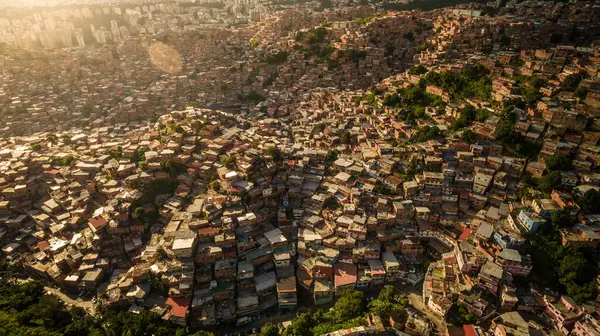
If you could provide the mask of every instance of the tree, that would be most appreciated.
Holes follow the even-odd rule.
[[[221,189],[221,183],[220,185],[219,181],[215,181],[212,183],[212,187],[214,191],[219,192]]]
[[[471,324],[476,321],[476,317],[467,310],[463,304],[454,304],[451,308],[447,315],[447,319],[450,324],[456,326],[461,326],[465,324]]]
[[[313,316],[315,316],[311,310],[308,311],[301,314],[297,317],[293,319],[290,326],[283,331],[283,336],[313,336],[311,329],[314,325],[314,321]]]
[[[547,171],[551,171],[568,170],[572,168],[572,160],[567,156],[551,156],[547,158],[546,158],[545,162]]]
[[[276,336],[279,334],[279,330],[277,326],[274,324],[270,322],[266,322],[261,328],[258,336]]]
[[[324,200],[323,207],[325,209],[336,210],[339,206],[339,205],[335,197],[333,196],[331,196]]]
[[[340,139],[342,143],[346,145],[350,145],[351,144],[351,140],[352,138],[350,132],[345,132],[341,135]]]
[[[259,46],[259,44],[258,40],[255,40],[257,39],[253,37],[249,42],[249,47],[250,49],[254,49]]]
[[[143,217],[145,213],[145,211],[143,207],[136,207],[134,211],[136,218],[143,219]]]
[[[575,92],[575,97],[579,98],[580,100],[584,100],[588,93],[588,88],[584,86],[579,86]]]
[[[37,152],[41,150],[42,148],[43,147],[39,144],[34,144],[31,146],[32,150]]]
[[[149,148],[145,147],[140,147],[135,151],[133,157],[132,155],[131,162],[133,163],[137,163],[145,160],[145,152],[149,151]]]
[[[461,135],[461,140],[462,140],[467,143],[470,144],[474,143],[476,139],[476,134],[473,130],[470,129],[464,130]]]
[[[419,65],[413,67],[409,69],[409,73],[413,75],[419,75],[426,74],[428,70],[427,69],[427,68],[422,65],[419,64]]]
[[[539,186],[542,191],[548,193],[560,186],[562,182],[560,174],[558,171],[552,171],[542,177]]]
[[[577,88],[582,79],[582,76],[578,74],[571,74],[566,77],[561,84],[561,88],[566,91],[575,91]]]
[[[333,161],[337,160],[339,153],[337,150],[329,150],[327,154],[327,159],[331,161]]]
[[[236,157],[235,153],[233,153],[229,155],[224,155],[220,157],[220,160],[221,164],[229,169],[231,169],[235,167],[236,163]]]
[[[579,198],[577,202],[583,211],[587,213],[600,213],[600,192],[594,189],[590,189],[584,193],[584,195]]]
[[[270,146],[266,148],[265,153],[269,156],[274,160],[276,161],[281,160],[281,154],[280,150],[276,147],[272,146]]]
[[[440,129],[436,126],[430,127],[432,126],[425,126],[421,128],[416,132],[416,133],[411,139],[417,142],[423,142],[436,138],[441,134]]]
[[[342,322],[346,320],[355,318],[361,316],[365,310],[364,293],[356,290],[345,290],[334,306],[332,313],[333,320],[337,322]]]
[[[393,286],[386,286],[379,294],[377,298],[369,303],[368,307],[370,312],[377,313],[385,317],[390,315],[390,313],[397,313],[403,311],[406,307],[407,302],[405,299],[401,301],[397,298],[395,294],[395,290]]]

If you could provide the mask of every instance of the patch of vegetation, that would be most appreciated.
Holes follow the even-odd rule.
[[[414,75],[422,75],[427,73],[428,72],[427,68],[422,65],[418,64],[420,65],[414,66],[408,70],[409,74]]]
[[[282,64],[286,62],[288,57],[288,53],[285,51],[279,51],[279,50],[274,52],[268,53],[265,57],[265,61],[269,64]]]
[[[461,326],[465,324],[471,324],[475,322],[477,318],[473,314],[469,313],[469,312],[463,304],[454,304],[449,310],[446,318],[449,324],[453,326]]]
[[[485,109],[476,109],[470,105],[468,105],[460,111],[460,115],[459,119],[452,123],[450,127],[451,130],[457,130],[461,129],[470,125],[472,121],[484,121],[488,119],[492,114],[489,110]]]
[[[400,313],[404,311],[408,305],[408,299],[399,297],[395,294],[395,290],[393,286],[387,286],[382,290],[380,291],[378,297],[369,303],[368,308],[370,312],[379,314],[383,318],[387,318],[390,314],[395,313]]]
[[[334,196],[333,196],[326,198],[323,204],[323,209],[335,210],[339,208],[340,208],[340,206]]]
[[[446,105],[439,97],[432,95],[426,93],[422,87],[413,85],[407,88],[399,88],[396,93],[386,95],[383,100],[383,106],[395,107],[399,110],[396,115],[396,119],[401,120],[407,123],[414,125],[416,120],[425,117],[425,112],[426,106],[431,106],[442,107]]]
[[[139,314],[129,313],[120,309],[114,308],[109,309],[100,315],[90,316],[81,307],[74,307],[68,310],[64,303],[54,295],[45,294],[44,285],[38,281],[19,282],[15,280],[13,267],[4,261],[0,267],[3,275],[0,279],[0,335],[15,335],[74,336],[85,335],[96,336],[127,335],[136,336],[149,335],[164,336],[171,335],[210,336],[205,334],[189,334],[183,329],[176,329],[164,323],[159,315],[146,311]]]
[[[75,158],[71,155],[68,155],[64,157],[63,158],[54,160],[54,165],[61,166],[71,166],[74,162]]]
[[[253,37],[249,42],[249,47],[250,49],[254,49],[259,46],[260,43],[259,43],[257,39]]]
[[[489,72],[485,67],[480,64],[474,65],[465,65],[461,71],[457,73],[450,71],[437,72],[433,71],[428,72],[425,76],[425,80],[427,84],[440,87],[447,91],[456,99],[475,98],[487,101],[491,98],[491,93],[492,87]]]
[[[339,153],[337,150],[329,150],[327,154],[327,159],[331,161],[333,161],[337,160]]]
[[[265,97],[258,93],[254,91],[249,92],[246,96],[238,96],[238,97],[241,101],[245,101],[258,102],[265,100]]]
[[[544,286],[568,295],[578,303],[582,303],[588,300],[595,299],[597,294],[597,285],[595,279],[597,274],[598,256],[592,249],[584,248],[566,248],[562,246],[559,229],[572,225],[572,221],[567,214],[553,216],[550,222],[544,225],[528,237],[528,243],[523,251],[530,254],[534,267],[531,276]]]
[[[365,59],[367,55],[367,53],[365,50],[361,50],[354,49],[350,50],[349,55],[350,60],[358,65],[358,64],[361,59]]]
[[[572,168],[572,159],[567,156],[550,156],[545,159],[546,166],[546,170],[550,172],[552,171],[569,170]]]
[[[270,146],[265,149],[265,154],[269,156],[274,160],[276,161],[281,160],[281,152],[278,147]]]
[[[592,214],[600,213],[600,192],[594,189],[586,191],[582,196],[577,199],[577,203],[584,212],[589,213],[594,213]]]
[[[346,290],[337,301],[332,309],[326,312],[320,309],[315,311],[310,310],[301,314],[292,320],[291,325],[283,331],[282,336],[298,336],[321,335],[341,329],[345,329],[355,327],[364,324],[364,315],[366,311],[366,307],[363,293],[355,290]]]
[[[310,45],[320,43],[324,41],[327,34],[327,29],[324,27],[318,27],[316,28],[311,28],[307,30],[303,31],[299,31],[296,33],[295,40],[297,42],[304,43]]]
[[[464,130],[461,135],[461,140],[465,142],[465,143],[472,144],[475,142],[477,134],[472,130],[468,129],[466,130]]]
[[[497,127],[494,134],[497,140],[501,142],[507,150],[521,156],[530,157],[537,155],[540,149],[538,145],[525,140],[521,134],[513,129],[516,122],[516,116],[513,105],[509,105],[502,110],[500,114],[500,122]]]
[[[423,126],[425,127],[421,127],[411,139],[412,140],[416,142],[423,142],[434,139],[440,136],[441,134],[440,129],[436,126]]]
[[[577,88],[582,79],[582,76],[578,74],[572,74],[567,76],[561,84],[561,89],[567,91],[575,91]]]

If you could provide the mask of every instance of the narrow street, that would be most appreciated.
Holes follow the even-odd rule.
[[[45,286],[44,289],[46,293],[50,293],[55,295],[62,301],[66,304],[82,308],[88,313],[95,316],[95,305],[92,301],[88,300],[73,298],[57,289]]]
[[[44,290],[46,294],[52,294],[56,296],[67,305],[83,308],[86,312],[94,316],[96,312],[95,310],[96,308],[94,303],[89,300],[85,300],[81,298],[74,298],[71,296],[60,291],[61,290],[56,288],[44,286]],[[18,283],[23,283],[28,282],[34,280],[30,278],[25,279],[17,279]]]
[[[433,333],[436,335],[442,333],[446,328],[446,322],[441,318],[427,309],[423,305],[422,288],[418,286],[414,288],[412,287],[405,287],[404,291],[407,295],[410,303],[419,313],[427,317],[429,321],[433,323],[437,332]]]

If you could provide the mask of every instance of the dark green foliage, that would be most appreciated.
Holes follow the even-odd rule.
[[[577,202],[580,207],[584,212],[589,213],[594,213],[592,214],[600,213],[600,192],[594,189],[590,189],[585,194],[578,198]]]
[[[317,57],[319,61],[323,61],[331,59],[330,58],[330,57],[336,49],[332,46],[328,45],[324,46],[321,46],[317,44],[313,44],[307,49],[300,49],[304,51],[304,55],[305,59],[308,59],[314,56],[316,56]]]
[[[108,150],[107,151],[107,155],[116,160],[119,160],[122,156],[122,149],[120,146],[116,148],[112,148]]]
[[[74,307],[69,310],[58,297],[44,293],[44,286],[40,281],[17,282],[13,276],[15,269],[5,261],[0,265],[1,276],[0,280],[0,335],[55,336],[80,336],[84,335],[97,336],[115,336],[124,335],[139,336],[148,335],[165,336],[175,334],[173,329],[163,322],[160,316],[149,312],[134,314],[115,308],[111,308],[99,315],[94,316],[88,315],[82,308]],[[211,336],[212,334],[203,331],[199,336]],[[183,335],[188,334],[182,329]]]
[[[266,98],[260,94],[254,91],[251,91],[248,95],[241,97],[241,100],[244,101],[248,101],[257,102],[262,101]]]
[[[491,96],[491,81],[488,70],[480,64],[474,65],[466,65],[458,74],[450,71],[445,71],[440,73],[433,71],[428,72],[425,77],[427,84],[434,85],[443,88],[455,97],[459,99],[464,98],[477,98],[483,100],[489,100]]]
[[[414,41],[414,35],[412,31],[410,31],[406,33],[402,36],[406,39],[410,41]]]
[[[561,177],[559,172],[557,171],[552,171],[541,178],[539,183],[539,187],[541,191],[548,193],[557,188],[561,185]]]
[[[323,204],[323,208],[325,209],[334,210],[338,209],[340,207],[335,197],[333,196],[326,198]]]
[[[131,159],[132,164],[133,163],[137,163],[145,160],[145,151],[146,153],[149,149],[146,147],[141,147],[137,149]]]
[[[229,155],[224,155],[220,157],[220,160],[221,164],[229,169],[231,169],[235,167],[236,165],[236,157],[235,153],[233,153]]]
[[[331,161],[333,161],[337,160],[339,153],[337,150],[330,150],[327,154],[327,159]]]
[[[577,74],[572,74],[567,76],[561,84],[561,88],[564,90],[569,91],[575,91],[577,88],[582,79],[581,75]]]
[[[75,158],[71,155],[68,155],[64,157],[63,158],[54,160],[54,164],[58,166],[71,166],[74,162]]]
[[[422,65],[416,65],[418,66],[413,66],[413,67],[409,69],[409,74],[414,75],[419,75],[426,74],[427,72],[427,68],[426,68]]]
[[[270,322],[266,322],[261,328],[259,334],[259,336],[276,336],[279,334],[279,330],[277,326],[274,324]]]
[[[424,161],[423,159],[412,158],[409,162],[406,168],[405,169],[405,173],[408,175],[415,175],[423,172],[424,166],[425,166]]]
[[[265,60],[268,64],[280,64],[285,63],[288,57],[288,53],[285,51],[276,51],[266,55]]]
[[[31,146],[32,150],[37,152],[41,150],[42,148],[40,144],[34,144]]]
[[[410,139],[417,142],[424,142],[433,139],[434,139],[441,135],[440,130],[437,126],[430,127],[432,126],[425,126],[421,128],[416,132],[416,134]]]
[[[185,165],[172,161],[165,161],[161,162],[161,167],[165,173],[166,173],[171,177],[175,177],[180,174],[186,172],[187,168]]]
[[[324,27],[319,27],[315,28],[311,28],[305,31],[300,31],[296,33],[295,41],[307,44],[315,44],[323,42],[327,33],[327,29]]]
[[[547,171],[551,171],[568,170],[572,168],[572,159],[567,156],[551,156],[545,159],[546,167]]]
[[[497,140],[502,142],[507,150],[522,156],[531,157],[537,155],[540,149],[539,146],[533,143],[526,141],[520,133],[514,130],[514,126],[516,122],[516,116],[513,105],[509,105],[503,109],[500,115],[501,120],[495,131],[494,136],[495,134]]]
[[[531,104],[540,99],[542,94],[538,90],[546,84],[546,81],[538,77],[534,76],[528,77],[522,76],[518,76],[517,78],[519,82],[519,89],[524,99],[524,103]]]
[[[152,292],[167,298],[169,290],[169,289],[159,278],[152,276],[154,277],[150,277],[150,283]],[[163,252],[158,250],[157,254],[157,258],[158,260],[162,260],[165,258]]]
[[[351,61],[357,64],[358,64],[361,59],[365,59],[367,55],[367,52],[363,50],[359,50],[353,49],[350,52],[349,57]]]
[[[395,294],[395,290],[393,286],[387,286],[382,290],[381,290],[377,298],[369,303],[368,307],[370,312],[379,314],[383,318],[387,317],[392,313],[398,313],[402,312],[406,308],[408,303],[406,299],[397,297]]]
[[[352,140],[352,136],[351,136],[350,132],[345,132],[341,135],[340,139],[342,143],[346,145],[350,145]]]
[[[575,96],[578,98],[582,100],[586,98],[588,91],[589,91],[587,87],[582,87],[584,86],[577,88],[575,92]]]
[[[395,193],[386,185],[382,184],[378,184],[374,186],[373,191],[374,193],[379,194],[388,195],[392,195]]]
[[[428,94],[419,86],[409,86],[411,87],[398,89],[396,93],[386,95],[383,100],[383,105],[398,108],[398,112],[396,118],[410,124],[415,124],[415,119],[420,119],[425,117],[425,106],[432,106],[443,107],[445,103],[438,97]]]
[[[476,321],[476,317],[468,311],[466,307],[462,304],[454,304],[450,310],[449,310],[446,318],[449,324],[455,326],[461,326],[465,324],[471,324]]]
[[[266,148],[265,153],[265,154],[269,156],[274,160],[279,161],[277,160],[281,160],[281,151],[276,147],[270,146]]]
[[[461,129],[470,125],[472,121],[476,120],[479,121],[484,121],[490,117],[491,112],[485,109],[474,109],[471,105],[467,105],[465,108],[460,111],[460,115],[459,119],[451,124],[450,129],[453,130],[457,130]]]
[[[469,144],[473,144],[475,142],[476,138],[476,134],[473,130],[468,129],[464,131],[463,131],[461,135],[461,140]]]
[[[189,335],[192,336],[213,336],[215,335],[211,332],[205,331],[203,329],[192,334]],[[263,336],[276,336],[274,335],[260,335]],[[265,326],[271,323],[268,322]],[[263,327],[264,329],[264,326]]]
[[[561,238],[558,229],[572,224],[567,215],[559,216],[555,215],[550,222],[528,237],[528,243],[525,247],[524,252],[531,255],[534,268],[531,275],[544,286],[561,292],[570,296],[579,303],[595,298],[597,294],[595,279],[597,273],[598,257],[593,250],[581,248],[566,248],[561,245]]]
[[[355,290],[346,290],[338,300],[331,311],[325,312],[319,309],[315,311],[310,310],[301,314],[292,320],[291,326],[285,329],[282,334],[284,336],[305,336],[320,335],[341,329],[356,327],[364,324],[365,303],[363,293]]]

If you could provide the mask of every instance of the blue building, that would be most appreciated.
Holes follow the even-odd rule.
[[[519,214],[518,219],[522,226],[526,228],[527,231],[534,232],[542,225],[546,224],[546,220],[542,217],[533,212],[529,211],[521,210]]]

